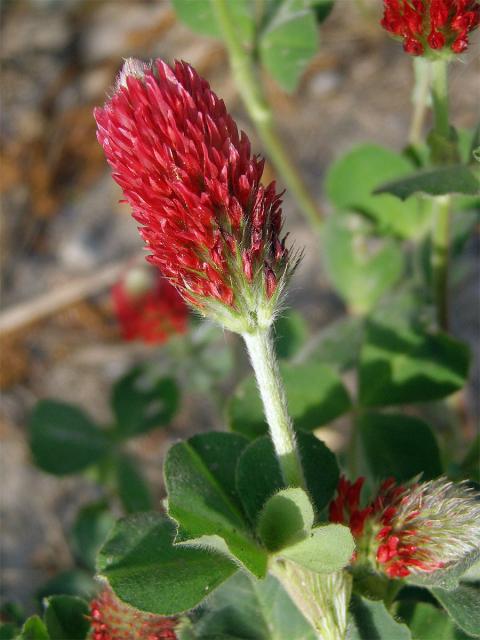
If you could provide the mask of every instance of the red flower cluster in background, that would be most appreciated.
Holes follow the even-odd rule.
[[[477,0],[384,0],[384,13],[381,25],[389,32],[396,36],[403,38],[405,52],[415,55],[422,55],[427,48],[436,51],[449,47],[453,52],[458,54],[464,51],[468,45],[468,34],[480,24],[480,5]]]
[[[337,490],[337,497],[331,502],[329,514],[331,522],[347,524],[356,540],[357,546],[354,562],[371,564],[378,572],[384,573],[390,578],[403,578],[411,574],[429,573],[456,562],[479,545],[480,521],[480,503],[477,497],[465,483],[454,484],[443,478],[428,482],[399,485],[391,478],[383,481],[375,498],[365,508],[360,508],[360,494],[365,478],[359,478],[353,483],[341,476]]]
[[[137,267],[130,270],[112,289],[112,298],[115,314],[119,323],[122,336],[125,340],[142,340],[147,343],[163,343],[174,334],[183,333],[187,330],[188,316],[188,309],[182,298],[176,290],[161,274],[158,269],[145,267]]]
[[[121,602],[110,589],[106,587],[90,604],[90,615],[91,629],[89,637],[92,640],[177,640],[175,630],[177,623],[176,619],[149,614],[138,611]]]
[[[206,297],[235,309],[242,290],[254,281],[271,297],[288,264],[284,240],[280,236],[282,227],[281,202],[273,183],[266,187],[260,184],[265,162],[252,154],[248,137],[237,129],[224,104],[189,64],[177,61],[172,69],[160,59],[149,65],[133,60],[127,60],[119,77],[114,94],[103,109],[95,109],[99,140],[103,147],[115,179],[122,188],[126,199],[132,207],[134,217],[143,226],[139,229],[152,254],[147,258],[163,272],[189,302],[201,307]]]

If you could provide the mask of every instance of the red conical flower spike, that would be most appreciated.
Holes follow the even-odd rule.
[[[177,619],[144,613],[132,608],[119,600],[109,588],[105,588],[90,604],[90,617],[91,627],[88,640],[177,640],[175,630],[177,623]]]
[[[450,50],[457,54],[462,53],[468,46],[468,34],[480,24],[480,5],[478,0],[384,0],[384,14],[381,24],[388,32],[403,39],[405,51],[413,55],[420,55],[443,50]]]
[[[398,486],[392,478],[383,482],[375,499],[363,509],[359,509],[359,496],[364,478],[359,478],[354,484],[342,477],[339,483],[337,496],[330,506],[330,521],[348,525],[357,542],[355,562],[371,565],[377,572],[386,574],[390,578],[403,578],[411,574],[431,573],[439,569],[455,565],[471,552],[480,549],[480,498],[464,483],[455,484],[443,478],[423,483]]]
[[[163,277],[158,269],[144,265],[132,267],[112,289],[112,300],[115,313],[119,323],[122,335],[125,340],[140,340],[152,344],[160,344],[166,342],[173,334],[184,333],[187,329],[188,317],[189,313],[186,304],[173,286]]]
[[[113,95],[103,108],[95,110],[99,139],[117,181],[141,226],[140,231],[151,253],[148,257],[191,304],[233,330],[242,332],[252,327],[270,324],[287,275],[291,270],[282,230],[281,202],[273,183],[265,187],[260,184],[265,162],[252,154],[248,137],[238,130],[223,103],[191,66],[184,62],[176,62],[173,69],[161,60],[148,64],[128,59],[121,72]]]

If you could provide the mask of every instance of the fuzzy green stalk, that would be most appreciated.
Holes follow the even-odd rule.
[[[270,434],[281,470],[283,478],[287,486],[305,487],[305,483],[293,425],[288,412],[285,392],[275,354],[270,328],[259,328],[251,332],[244,333],[243,336],[255,374],[258,386],[263,403],[265,415],[270,430]]]
[[[340,571],[326,575],[311,571],[293,562],[286,560],[277,562],[272,566],[272,571],[304,616],[310,623],[316,633],[318,640],[345,640],[347,633],[347,617],[352,587],[352,576],[346,571]]]
[[[445,138],[450,138],[450,132],[448,98],[448,64],[447,60],[441,59],[431,61],[431,89],[434,118],[434,125],[433,130],[436,134]]]
[[[435,214],[433,220],[431,261],[434,296],[437,313],[437,322],[440,329],[448,330],[448,274],[449,252],[449,236],[451,201],[451,197],[447,195],[435,198]],[[431,86],[432,101],[434,118],[433,133],[438,139],[448,141],[451,131],[449,121],[448,94],[448,61],[440,59],[431,62],[431,69],[432,73]]]
[[[242,99],[269,157],[280,174],[287,188],[297,201],[301,210],[313,228],[320,230],[322,222],[320,210],[307,189],[298,171],[289,156],[276,131],[272,113],[263,93],[252,56],[245,48],[239,38],[228,0],[210,0],[213,11],[228,51],[230,63],[236,84]]]
[[[414,88],[412,94],[413,110],[409,134],[409,143],[414,146],[419,145],[422,141],[422,132],[427,111],[427,105],[429,96],[430,78],[430,66],[429,61],[420,56],[413,59],[414,82]]]

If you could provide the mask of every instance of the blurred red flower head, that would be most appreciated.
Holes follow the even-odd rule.
[[[184,62],[176,62],[173,69],[160,59],[148,64],[135,60],[126,60],[113,94],[104,107],[95,110],[99,139],[117,181],[133,211],[134,218],[141,224],[140,232],[150,250],[149,261],[156,265],[189,302],[221,321],[233,314],[245,318],[280,294],[289,265],[285,239],[281,237],[282,219],[279,197],[272,182],[267,188],[260,184],[265,162],[252,154],[248,137],[238,130],[225,105],[191,66]]]
[[[145,266],[138,266],[130,269],[121,280],[116,283],[112,289],[112,298],[115,314],[118,320],[122,336],[126,340],[141,340],[147,343],[163,343],[175,334],[184,333],[187,329],[189,311],[185,303],[174,287],[162,276],[158,269]]]
[[[141,612],[120,601],[107,586],[90,604],[90,615],[91,629],[89,637],[92,640],[177,640],[175,630],[178,621],[174,618],[164,617]]]
[[[384,0],[384,14],[381,24],[390,33],[403,39],[405,51],[413,55],[422,55],[430,50],[437,51],[448,49],[458,54],[463,52],[468,47],[468,34],[480,24],[480,5],[477,0]]]

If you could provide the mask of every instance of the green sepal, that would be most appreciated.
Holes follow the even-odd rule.
[[[308,536],[314,522],[314,511],[308,495],[300,488],[287,488],[272,496],[265,505],[259,517],[257,529],[260,537],[269,551],[275,551],[292,544]]]
[[[355,543],[349,528],[339,524],[328,524],[313,528],[308,536],[299,542],[285,548],[278,552],[279,556],[291,560],[312,571],[323,574],[333,573],[345,567],[350,561],[355,548]]]

